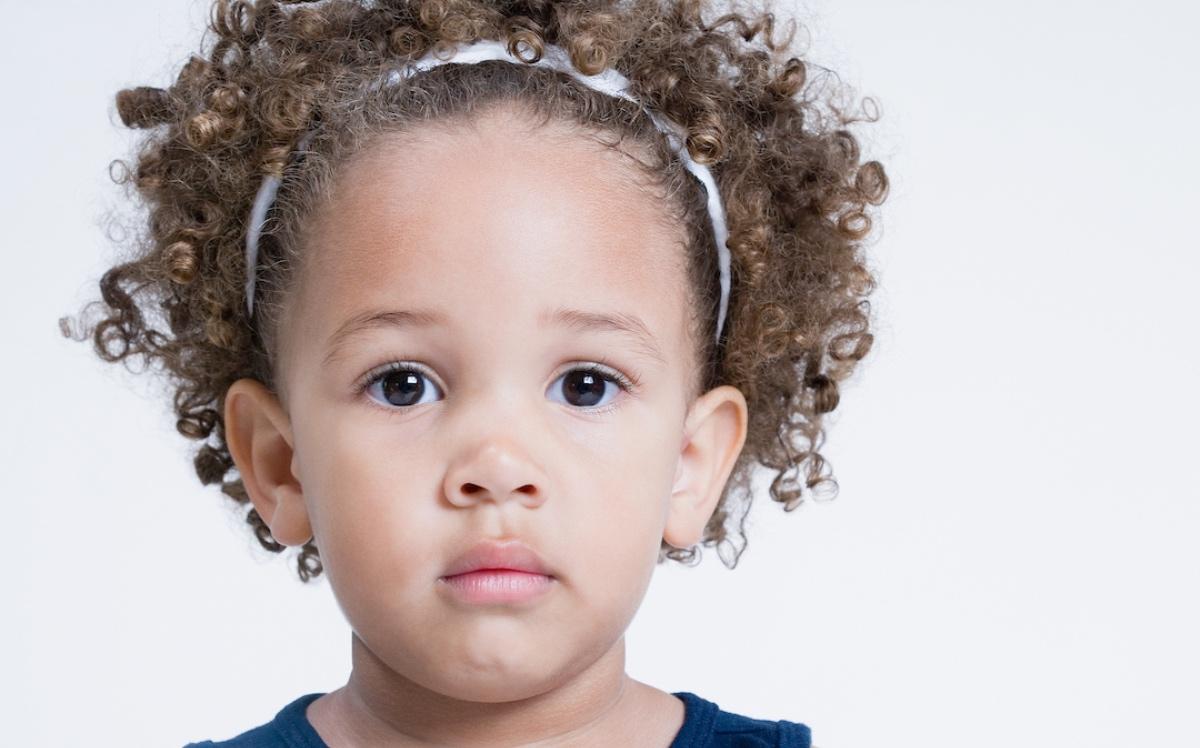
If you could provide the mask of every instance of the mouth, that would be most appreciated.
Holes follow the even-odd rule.
[[[488,539],[477,543],[452,561],[443,574],[443,579],[484,571],[495,572],[520,572],[554,578],[554,573],[534,550],[519,540],[512,540],[505,542]]]
[[[557,584],[555,573],[534,550],[519,540],[499,541],[488,539],[476,544],[453,560],[439,579],[440,586],[447,590],[458,600],[473,604],[518,603],[539,598]]]
[[[441,578],[439,582],[460,601],[475,604],[493,604],[522,603],[539,598],[557,584],[555,578],[542,574],[504,569],[483,569]]]

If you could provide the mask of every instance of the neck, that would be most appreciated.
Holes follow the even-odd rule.
[[[625,648],[623,635],[604,655],[579,671],[565,672],[538,693],[506,701],[474,701],[448,696],[431,689],[391,669],[352,632],[352,672],[347,685],[314,701],[308,708],[309,719],[327,744],[409,746],[432,744],[470,746],[528,744],[612,745],[615,737],[628,735],[637,725],[638,702],[645,687],[624,673]]]

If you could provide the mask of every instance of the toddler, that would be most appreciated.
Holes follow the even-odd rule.
[[[301,695],[265,723],[227,740],[189,746],[810,746],[807,725],[734,714],[689,691],[667,693],[624,674],[624,637],[658,563],[697,563],[700,545],[716,546],[730,567],[745,546],[728,537],[749,508],[752,471],[771,471],[770,496],[786,510],[837,489],[818,448],[843,381],[870,349],[868,296],[876,284],[861,249],[889,184],[879,162],[861,162],[850,114],[814,95],[808,64],[791,55],[766,8],[718,11],[702,0],[328,0],[308,3],[216,1],[209,45],[168,88],[133,88],[116,96],[122,121],[148,131],[126,175],[148,207],[147,231],[133,259],[110,268],[100,281],[104,315],[86,333],[107,361],[139,356],[159,361],[171,377],[180,433],[197,441],[195,472],[236,502],[264,549],[298,548],[296,571],[303,582],[325,573],[352,630],[352,674],[337,691]]]

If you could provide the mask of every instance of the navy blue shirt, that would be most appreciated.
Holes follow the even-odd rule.
[[[718,705],[689,692],[674,692],[685,703],[685,721],[669,748],[811,748],[811,730],[804,724],[782,720],[776,721],[757,719],[720,710]],[[328,748],[306,717],[307,705],[324,694],[312,693],[300,697],[282,708],[271,722],[251,729],[225,741],[206,741],[190,743],[183,748]]]

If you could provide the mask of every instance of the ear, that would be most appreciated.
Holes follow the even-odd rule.
[[[294,451],[290,420],[276,396],[259,381],[243,377],[231,384],[226,393],[224,411],[226,441],[252,503],[278,542],[290,546],[304,545],[313,535],[300,483],[292,469]]]
[[[724,385],[713,389],[698,398],[690,408],[685,424],[685,433],[673,488],[663,538],[675,548],[687,548],[701,541],[706,524],[713,513],[744,444],[748,426],[748,409],[743,394],[735,387]]]

